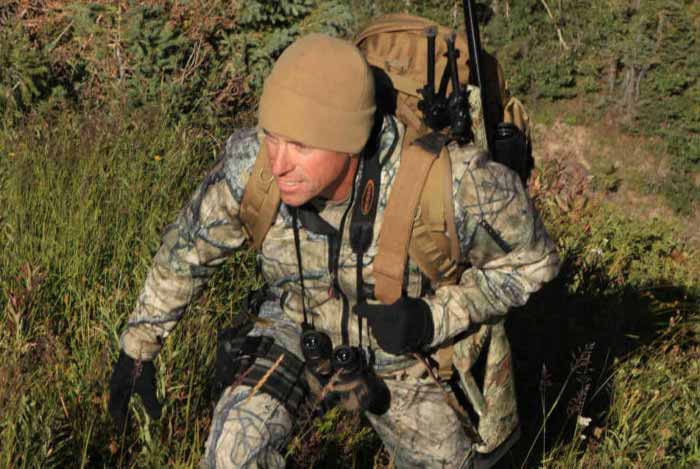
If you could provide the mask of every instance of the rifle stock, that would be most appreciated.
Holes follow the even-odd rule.
[[[483,85],[482,49],[481,44],[479,28],[475,13],[474,0],[463,0],[463,9],[465,20],[465,28],[469,50],[469,60],[470,82],[474,86],[478,87],[482,106],[482,120],[485,130],[487,150],[492,152],[493,148],[493,123],[489,122],[490,117],[487,111],[488,101],[486,97],[486,89]]]

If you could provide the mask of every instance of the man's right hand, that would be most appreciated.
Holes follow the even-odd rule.
[[[400,355],[418,351],[422,347],[431,343],[433,339],[435,327],[430,307],[422,299],[403,296],[391,305],[378,304],[372,305],[365,303],[358,304],[355,308],[355,313],[358,317],[367,319],[370,329],[378,344],[383,350],[391,354]]]
[[[132,393],[136,393],[141,396],[145,409],[152,419],[159,419],[161,415],[161,406],[156,397],[155,367],[152,361],[136,361],[121,351],[118,359],[114,366],[110,380],[110,396],[108,407],[110,413],[119,431],[123,431],[127,422],[128,406]]]

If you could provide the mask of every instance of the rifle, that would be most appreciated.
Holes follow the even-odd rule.
[[[463,9],[468,48],[469,83],[478,89],[481,106],[481,121],[486,139],[486,148],[492,156],[493,160],[503,164],[514,170],[520,177],[524,184],[527,180],[531,166],[530,148],[523,132],[512,123],[500,122],[492,122],[491,103],[487,94],[489,89],[483,81],[484,74],[480,33],[475,11],[474,0],[463,0]],[[449,126],[450,137],[462,144],[473,141],[472,124],[468,110],[468,90],[460,84],[457,69],[457,60],[460,51],[454,48],[454,34],[446,38],[448,49],[448,63],[441,78],[439,92],[434,91],[435,67],[435,42],[436,32],[434,28],[428,28],[426,32],[428,48],[427,84],[419,91],[423,98],[418,104],[418,108],[422,111],[424,123],[433,130],[440,131]],[[448,80],[452,85],[452,94],[447,98],[446,92]]]
[[[520,177],[524,184],[529,177],[531,156],[525,136],[521,130],[512,123],[500,122],[495,124],[490,121],[487,93],[487,87],[483,86],[482,77],[482,50],[478,23],[475,13],[474,0],[463,0],[463,8],[465,19],[465,27],[469,49],[470,82],[479,89],[482,107],[482,115],[484,128],[487,139],[487,148],[490,152],[494,160],[507,166],[515,171]]]
[[[482,77],[482,62],[481,58],[482,50],[478,22],[476,18],[474,4],[473,0],[463,0],[463,10],[465,21],[465,28],[469,50],[469,62],[470,82],[479,89],[482,113],[482,120],[486,137],[487,150],[493,153],[492,134],[493,127],[487,110],[486,90],[483,86]]]

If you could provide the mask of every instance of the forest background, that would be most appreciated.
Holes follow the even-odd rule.
[[[462,25],[461,1],[361,0],[318,0],[240,1],[206,0],[100,1],[0,0],[0,409],[0,467],[197,467],[211,419],[211,374],[216,332],[235,320],[244,292],[255,283],[250,252],[239,253],[216,274],[204,296],[192,306],[158,358],[158,392],[165,405],[163,419],[152,423],[136,401],[134,424],[122,436],[114,433],[106,411],[109,373],[118,352],[118,336],[140,290],[163,227],[170,222],[214,161],[225,138],[238,126],[252,125],[262,82],[278,54],[299,35],[316,30],[348,38],[381,13],[408,11],[456,28]],[[700,463],[700,358],[698,318],[700,314],[700,213],[700,3],[696,0],[494,0],[479,3],[484,46],[503,63],[511,93],[526,102],[534,122],[536,169],[528,185],[565,262],[559,278],[509,316],[508,329],[513,343],[523,437],[503,461],[502,467],[697,467]],[[323,418],[303,420],[286,452],[290,467],[392,467],[392,457],[361,417],[332,411]]]

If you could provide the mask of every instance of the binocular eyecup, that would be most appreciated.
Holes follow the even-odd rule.
[[[320,376],[328,375],[333,371],[331,357],[333,349],[332,341],[328,335],[314,330],[310,330],[303,333],[301,339],[301,349],[308,368],[315,371]]]
[[[329,386],[326,400],[339,404],[349,410],[365,410],[380,416],[388,410],[390,402],[390,394],[387,386],[373,371],[369,365],[362,349],[354,346],[341,345],[333,349],[330,337],[325,333],[313,330],[303,332],[301,339],[301,347],[306,363],[307,370],[324,386]],[[333,383],[328,384],[333,375]]]

